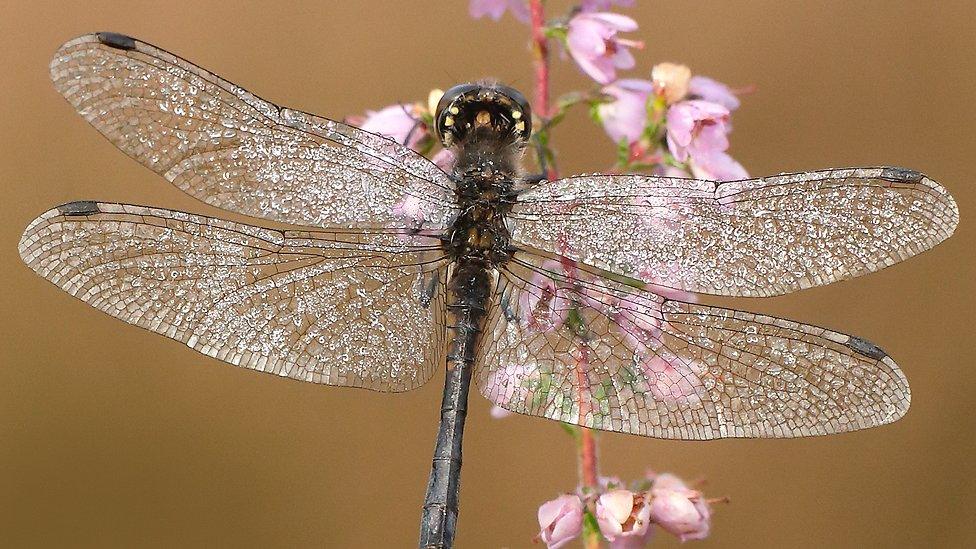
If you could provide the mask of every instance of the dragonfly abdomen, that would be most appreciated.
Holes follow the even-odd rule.
[[[467,410],[467,400],[476,353],[483,327],[491,291],[490,274],[482,261],[463,258],[457,262],[448,286],[451,341],[447,362],[439,428],[423,511],[420,548],[447,548],[452,547],[458,513],[459,483],[462,460],[462,439]]]

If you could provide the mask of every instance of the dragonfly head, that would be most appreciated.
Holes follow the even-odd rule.
[[[438,103],[435,113],[435,130],[443,145],[448,148],[453,147],[466,139],[469,134],[488,131],[504,142],[521,145],[527,142],[532,130],[531,111],[527,100],[520,92],[510,87],[495,83],[480,82],[456,85],[445,92]]]

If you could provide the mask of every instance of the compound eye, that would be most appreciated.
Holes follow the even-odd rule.
[[[470,83],[456,85],[446,91],[440,99],[436,107],[434,115],[434,126],[438,137],[445,146],[451,146],[454,137],[456,116],[459,112],[451,112],[458,110],[456,105],[462,97],[478,90],[481,86]]]
[[[515,89],[504,85],[498,85],[498,91],[510,98],[517,107],[519,111],[512,111],[520,113],[515,117],[525,120],[527,124],[531,124],[531,108],[528,101],[522,93]]]
[[[498,92],[508,97],[515,106],[512,110],[511,115],[514,122],[513,129],[520,135],[522,139],[528,139],[532,132],[532,123],[531,108],[528,101],[522,93],[515,89],[504,85],[499,84],[497,87]]]

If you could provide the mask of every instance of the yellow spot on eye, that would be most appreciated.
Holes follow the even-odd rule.
[[[525,125],[524,121],[518,121],[514,126],[514,127],[517,131],[522,132],[525,130]]]
[[[512,118],[516,120],[519,120],[522,116],[522,112],[517,110],[513,110],[512,113]]]
[[[455,107],[451,107],[449,110],[450,113],[456,115],[460,112],[458,107],[454,106]]]
[[[454,123],[454,118],[451,116],[446,116],[444,120],[444,125],[447,126],[452,126]]]

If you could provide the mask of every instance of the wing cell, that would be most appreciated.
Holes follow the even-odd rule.
[[[955,202],[945,189],[918,172],[897,168],[854,168],[790,174],[721,183],[702,180],[632,175],[596,175],[575,177],[544,183],[523,193],[512,209],[514,243],[529,249],[552,250],[572,259],[677,290],[725,296],[772,296],[852,278],[881,269],[935,246],[953,233],[959,216]]]
[[[420,386],[445,359],[444,261],[435,240],[406,231],[349,230],[279,231],[158,208],[86,201],[67,204],[42,214],[28,226],[20,242],[20,255],[30,268],[70,294],[123,321],[175,339],[204,354],[239,366],[315,383],[366,388],[379,391],[404,391]]]

